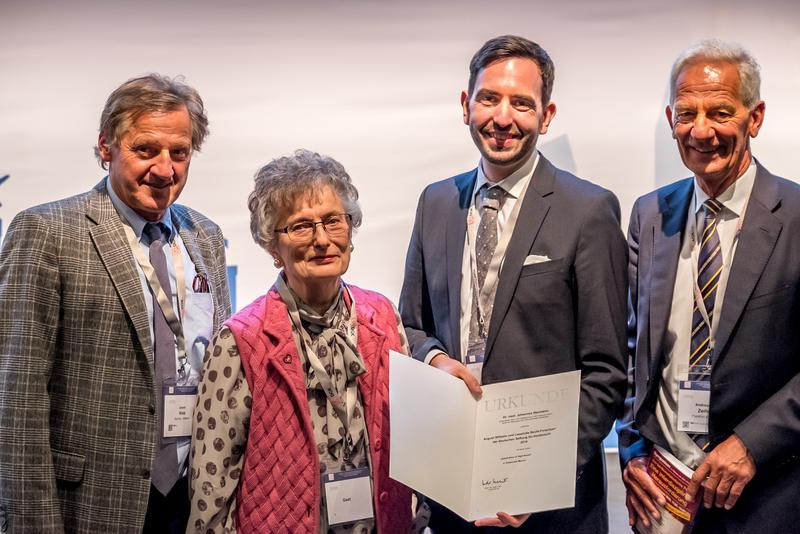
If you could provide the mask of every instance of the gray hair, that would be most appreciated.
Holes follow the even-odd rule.
[[[292,209],[296,200],[305,196],[315,197],[323,187],[329,187],[336,193],[350,217],[352,228],[360,227],[362,220],[362,212],[358,202],[358,192],[352,183],[350,177],[341,164],[332,158],[304,149],[299,149],[293,155],[276,158],[258,170],[255,176],[255,187],[248,199],[248,207],[251,213],[250,224],[251,233],[256,243],[270,253],[277,238],[274,229],[279,217]]]
[[[746,50],[738,44],[724,42],[717,39],[709,39],[700,42],[688,48],[681,53],[672,66],[670,81],[670,105],[674,104],[676,81],[681,72],[686,68],[700,62],[708,62],[714,64],[731,64],[737,67],[740,82],[739,89],[739,98],[746,107],[752,110],[760,99],[760,67],[754,57]]]
[[[476,52],[470,62],[470,73],[468,85],[468,95],[472,96],[477,77],[481,70],[497,62],[513,58],[522,58],[532,60],[540,69],[542,81],[541,98],[543,107],[549,103],[554,83],[555,70],[553,61],[544,49],[536,43],[522,37],[511,35],[504,35],[489,40]]]
[[[126,130],[142,116],[150,113],[175,111],[185,107],[189,114],[192,125],[192,149],[199,151],[208,132],[208,122],[202,99],[196,90],[183,82],[183,77],[170,78],[156,73],[152,73],[144,76],[130,79],[114,90],[108,98],[101,114],[99,129],[111,146],[117,145]],[[107,162],[102,161],[99,149],[96,145],[94,152],[102,168],[107,170]]]

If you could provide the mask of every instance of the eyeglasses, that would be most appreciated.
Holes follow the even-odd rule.
[[[346,235],[350,227],[351,215],[346,213],[339,213],[330,215],[321,220],[317,221],[303,220],[281,228],[274,228],[274,232],[286,233],[291,240],[297,242],[310,242],[315,234],[317,224],[322,226],[328,236],[334,238]]]

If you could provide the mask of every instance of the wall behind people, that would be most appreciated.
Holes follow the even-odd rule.
[[[681,163],[664,119],[669,66],[677,53],[691,43],[710,36],[739,42],[752,51],[763,67],[762,97],[767,103],[765,126],[753,144],[756,157],[776,174],[800,179],[796,126],[800,113],[794,104],[800,89],[800,5],[791,0],[694,2],[690,0],[627,2],[620,0],[580,0],[550,3],[511,0],[500,9],[476,0],[437,2],[371,2],[360,0],[292,2],[143,0],[135,4],[82,0],[65,4],[54,0],[4,0],[0,8],[0,177],[11,175],[0,187],[0,216],[5,226],[22,208],[87,190],[103,175],[92,154],[99,120],[97,104],[123,80],[149,71],[183,75],[205,98],[212,129],[201,154],[192,159],[191,185],[180,199],[218,221],[229,241],[228,261],[238,267],[236,291],[239,308],[266,290],[277,272],[249,235],[246,200],[255,170],[274,157],[304,147],[332,155],[347,167],[362,195],[365,221],[357,236],[348,280],[397,298],[417,197],[426,183],[475,166],[478,157],[462,120],[458,94],[467,82],[467,59],[486,39],[506,32],[526,36],[542,44],[555,60],[557,116],[539,147],[554,163],[613,190],[621,200],[624,224],[635,197],[689,173]]]

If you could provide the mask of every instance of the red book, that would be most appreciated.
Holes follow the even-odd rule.
[[[648,459],[647,471],[655,484],[665,496],[666,504],[663,508],[657,505],[661,514],[661,522],[651,521],[650,527],[645,527],[641,521],[636,521],[635,530],[641,534],[689,534],[699,506],[702,492],[698,492],[693,501],[689,502],[684,497],[690,482],[693,471],[670,453],[661,447],[654,446]]]

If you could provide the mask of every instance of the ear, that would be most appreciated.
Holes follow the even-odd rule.
[[[112,158],[112,153],[110,144],[103,133],[100,133],[98,137],[98,142],[97,144],[100,157],[102,162],[111,162]]]
[[[765,112],[765,101],[759,101],[750,113],[748,128],[749,137],[755,138],[758,134],[763,123]]]
[[[673,139],[675,138],[674,127],[674,126],[671,107],[668,105],[665,109],[665,113],[671,132]]]
[[[470,98],[466,90],[462,90],[460,99],[462,107],[463,115],[463,120],[464,124],[469,124],[469,100]]]
[[[545,107],[541,123],[539,129],[539,134],[543,134],[547,133],[549,126],[555,115],[557,110],[555,102],[550,101]]]

